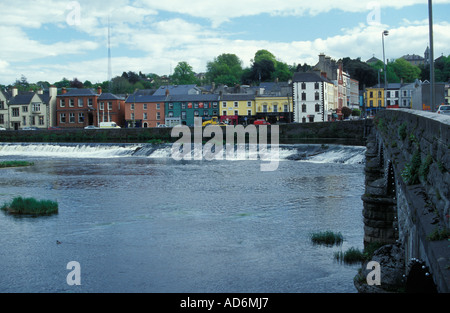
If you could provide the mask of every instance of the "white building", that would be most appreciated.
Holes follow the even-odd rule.
[[[18,93],[17,88],[13,88],[11,97],[8,104],[8,112],[9,120],[8,129],[18,130],[27,127],[35,127],[45,129],[51,126],[54,126],[55,118],[57,88],[52,86],[46,94],[42,90],[35,92]]]
[[[332,114],[332,109],[329,104],[329,95],[334,93],[329,92],[329,88],[334,88],[335,85],[327,79],[315,73],[295,73],[293,77],[293,92],[294,114],[294,122],[304,123],[309,122],[322,122],[331,120]]]

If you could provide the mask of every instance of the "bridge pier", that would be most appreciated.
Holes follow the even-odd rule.
[[[450,292],[450,131],[450,118],[433,113],[403,109],[379,111],[374,121],[374,127],[367,139],[365,192],[362,197],[364,208],[362,213],[364,220],[364,242],[365,246],[375,242],[398,247],[402,250],[403,269],[407,291],[426,292],[432,290],[446,293]],[[418,274],[417,263],[425,271]]]

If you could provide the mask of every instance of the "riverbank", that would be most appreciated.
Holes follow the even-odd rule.
[[[10,142],[63,143],[153,143],[151,142],[172,143],[176,141],[181,137],[172,137],[172,128],[125,128],[121,129],[74,129],[54,130],[16,131],[10,130],[0,132],[0,142]],[[367,129],[372,126],[372,120],[359,120],[355,121],[314,123],[299,123],[283,124],[279,125],[279,144],[335,144],[359,146],[365,146],[365,136]],[[268,135],[269,142],[271,137],[271,128],[268,127]],[[205,136],[202,140],[207,140],[210,138]],[[194,134],[193,127],[190,134]]]

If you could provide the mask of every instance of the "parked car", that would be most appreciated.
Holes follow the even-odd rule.
[[[439,106],[439,107],[437,111],[438,114],[441,114],[450,115],[450,105],[443,105]]]
[[[25,127],[21,129],[24,130],[28,130],[26,131],[35,130],[40,130],[36,127]]]
[[[263,119],[258,119],[252,124],[257,125],[270,125],[270,123]]]
[[[0,131],[6,131],[6,128],[2,127],[0,127]]]
[[[165,124],[160,124],[156,127],[162,128],[169,127]]]
[[[62,130],[62,128],[56,127],[49,127],[48,130]]]
[[[89,125],[89,126],[84,127],[84,129],[99,129],[99,128],[93,125]]]

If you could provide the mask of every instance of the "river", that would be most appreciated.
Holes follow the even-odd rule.
[[[340,293],[357,292],[352,282],[359,266],[339,263],[334,258],[334,253],[353,247],[363,249],[362,195],[364,191],[364,147],[309,145],[281,145],[278,168],[273,171],[261,171],[261,160],[189,160],[177,161],[171,158],[169,145],[57,144],[0,144],[0,160],[32,160],[34,166],[0,169],[0,206],[18,196],[55,200],[59,205],[59,214],[44,217],[12,216],[0,211],[0,292],[40,292],[63,293],[69,292],[230,293]],[[330,247],[311,244],[310,233],[326,230],[341,232],[344,237],[343,245]],[[81,285],[71,285],[66,281],[73,268],[66,267],[70,261],[78,261]]]

